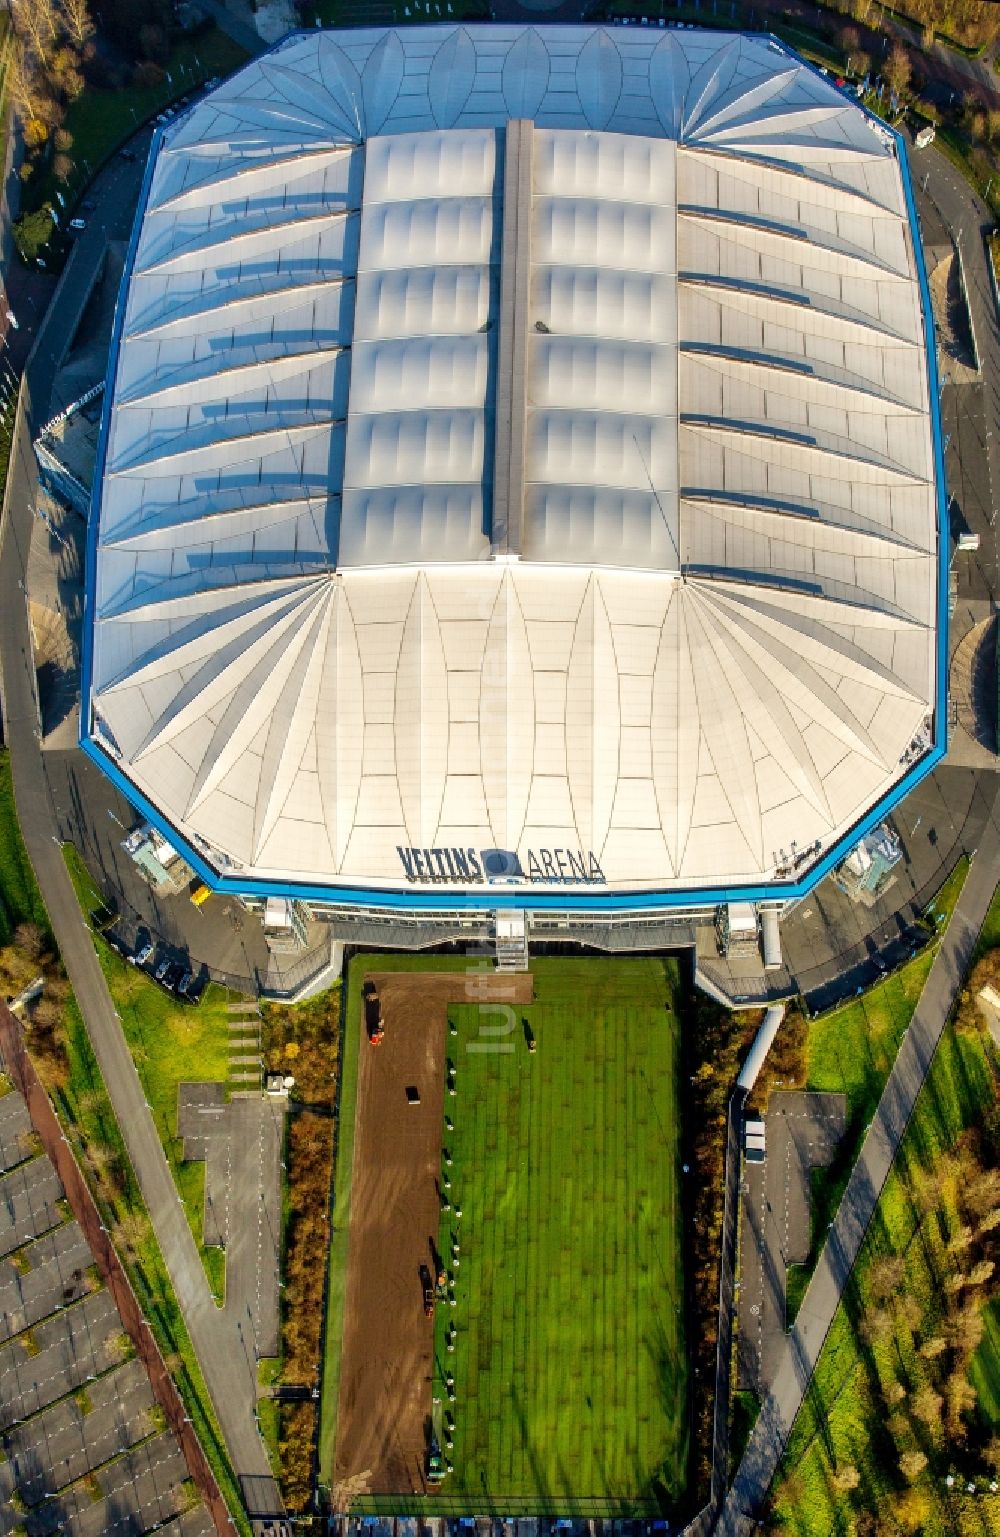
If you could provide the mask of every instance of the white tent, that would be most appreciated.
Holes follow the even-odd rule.
[[[938,529],[925,317],[906,202],[892,138],[828,81],[766,38],[680,30],[444,26],[295,36],[212,92],[160,136],[125,297],[99,498],[96,582],[90,605],[92,676],[85,729],[171,824],[223,868],[274,881],[375,888],[401,881],[399,848],[563,848],[593,852],[611,888],[666,890],[771,880],[796,852],[825,850],[900,779],[928,742],[936,694]]]

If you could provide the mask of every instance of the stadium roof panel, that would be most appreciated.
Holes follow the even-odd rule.
[[[157,138],[120,318],[95,519],[84,734],[215,867],[250,880],[377,891],[413,874],[401,849],[575,850],[623,893],[768,883],[803,849],[822,854],[900,781],[935,727],[940,552],[932,396],[917,252],[893,136],[769,38],[669,30],[445,26],[298,35],[225,82]],[[469,874],[449,862],[439,884],[463,889]],[[536,883],[558,885],[566,872],[544,865]]]

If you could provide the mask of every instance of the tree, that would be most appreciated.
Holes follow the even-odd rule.
[[[860,1483],[860,1475],[856,1466],[849,1463],[836,1469],[832,1475],[831,1482],[838,1491],[846,1493],[856,1489]]]
[[[913,1449],[903,1454],[899,1460],[900,1469],[906,1479],[912,1483],[927,1467],[927,1457],[917,1449]]]
[[[884,1308],[874,1308],[867,1311],[861,1325],[860,1330],[862,1338],[867,1345],[872,1346],[886,1341],[891,1337],[893,1330],[893,1322],[891,1314]]]
[[[903,1261],[898,1255],[884,1255],[875,1261],[870,1268],[868,1278],[868,1288],[871,1296],[877,1303],[884,1304],[897,1297],[902,1283],[904,1270]]]
[[[905,91],[910,82],[911,70],[911,64],[908,52],[901,44],[896,43],[893,47],[883,68],[883,75],[893,90],[899,94]]]
[[[970,1285],[977,1286],[985,1284],[993,1275],[995,1268],[995,1261],[985,1258],[975,1264],[969,1276]]]
[[[33,922],[23,922],[16,927],[14,935],[14,945],[33,961],[38,961],[42,956],[45,950],[45,940],[41,928]]]
[[[52,56],[48,68],[48,77],[60,97],[70,101],[75,100],[82,92],[84,85],[83,77],[79,67],[79,56],[70,48],[64,46],[57,49]]]
[[[955,1313],[949,1320],[946,1326],[946,1334],[950,1345],[963,1356],[968,1357],[974,1353],[982,1339],[984,1330],[984,1321],[980,1310],[975,1301],[970,1299],[968,1303]]]
[[[965,1210],[975,1217],[980,1217],[995,1207],[1000,1206],[1000,1169],[978,1169],[966,1182],[962,1191],[962,1203]]]
[[[921,1345],[919,1353],[923,1358],[928,1360],[935,1359],[947,1349],[947,1341],[938,1334],[929,1338]]]
[[[910,1532],[921,1532],[926,1529],[931,1512],[931,1501],[926,1489],[909,1488],[899,1496],[896,1505],[896,1515],[904,1530]]]
[[[60,15],[53,0],[10,0],[10,13],[14,31],[23,46],[45,67],[50,53],[60,34]]]
[[[40,85],[35,71],[22,44],[18,39],[12,48],[8,60],[6,79],[6,89],[15,112],[22,125],[37,116],[34,103],[39,93]]]
[[[958,1253],[967,1248],[972,1241],[973,1235],[972,1228],[961,1222],[949,1240],[947,1247],[950,1252]]]
[[[947,1408],[947,1421],[949,1433],[954,1439],[963,1439],[966,1433],[964,1416],[974,1410],[977,1400],[977,1393],[962,1369],[956,1369],[949,1377],[946,1384],[945,1393]]]
[[[140,47],[143,57],[161,66],[165,66],[169,58],[169,43],[164,27],[154,24],[147,24],[140,29]]]
[[[915,1394],[912,1401],[913,1412],[929,1429],[934,1430],[940,1426],[944,1400],[929,1384],[925,1384]]]
[[[851,51],[847,58],[848,71],[861,79],[869,74],[871,66],[870,56],[863,50],[859,48]]]
[[[82,51],[89,40],[93,36],[95,29],[89,10],[87,0],[60,0],[60,8],[63,22],[67,36],[77,50]]]
[[[922,1320],[922,1310],[920,1305],[914,1297],[908,1294],[901,1294],[898,1299],[895,1306],[895,1315],[898,1322],[906,1327],[911,1333],[916,1331]]]

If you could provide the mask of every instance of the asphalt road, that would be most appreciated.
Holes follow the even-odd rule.
[[[986,260],[984,238],[995,222],[982,200],[946,158],[934,147],[910,153],[910,164],[919,207],[926,198],[956,241],[962,257],[973,330],[981,362],[982,386],[955,386],[957,414],[967,434],[961,442],[953,435],[947,462],[949,487],[959,500],[958,510],[973,532],[980,533],[981,549],[976,556],[959,556],[961,562],[979,569],[981,590],[996,597],[1000,590],[1000,567],[998,563],[997,494],[1000,489],[1000,327]],[[985,470],[983,494],[962,502],[963,466],[970,464]],[[985,425],[968,420],[962,396],[971,390],[982,390]]]
[[[38,738],[32,662],[28,641],[24,578],[30,539],[35,468],[27,419],[38,426],[63,403],[52,399],[53,382],[93,266],[101,257],[105,240],[128,238],[142,166],[117,160],[95,183],[92,195],[99,204],[62,280],[40,330],[24,384],[26,408],[20,420],[9,473],[0,554],[0,656],[5,739],[10,747],[18,814],[29,855],[47,907],[54,932],[124,1138],[236,1472],[271,1484],[270,1465],[255,1422],[255,1384],[235,1321],[217,1310],[137,1073],[63,861]]]
[[[758,1510],[773,1478],[881,1192],[929,1067],[958,989],[965,974],[1000,874],[1000,797],[996,795],[989,822],[909,1028],[900,1049],[792,1331],[782,1353],[771,1390],[767,1396],[716,1527],[718,1534],[737,1534],[744,1529],[747,1518]]]

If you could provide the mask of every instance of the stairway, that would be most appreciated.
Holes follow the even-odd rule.
[[[229,1038],[228,1045],[229,1067],[228,1077],[230,1090],[233,1094],[259,1092],[262,1086],[261,1017],[258,1003],[251,998],[229,1003]]]
[[[526,972],[529,968],[529,951],[524,912],[503,910],[495,913],[495,936],[497,971],[502,972]]]

